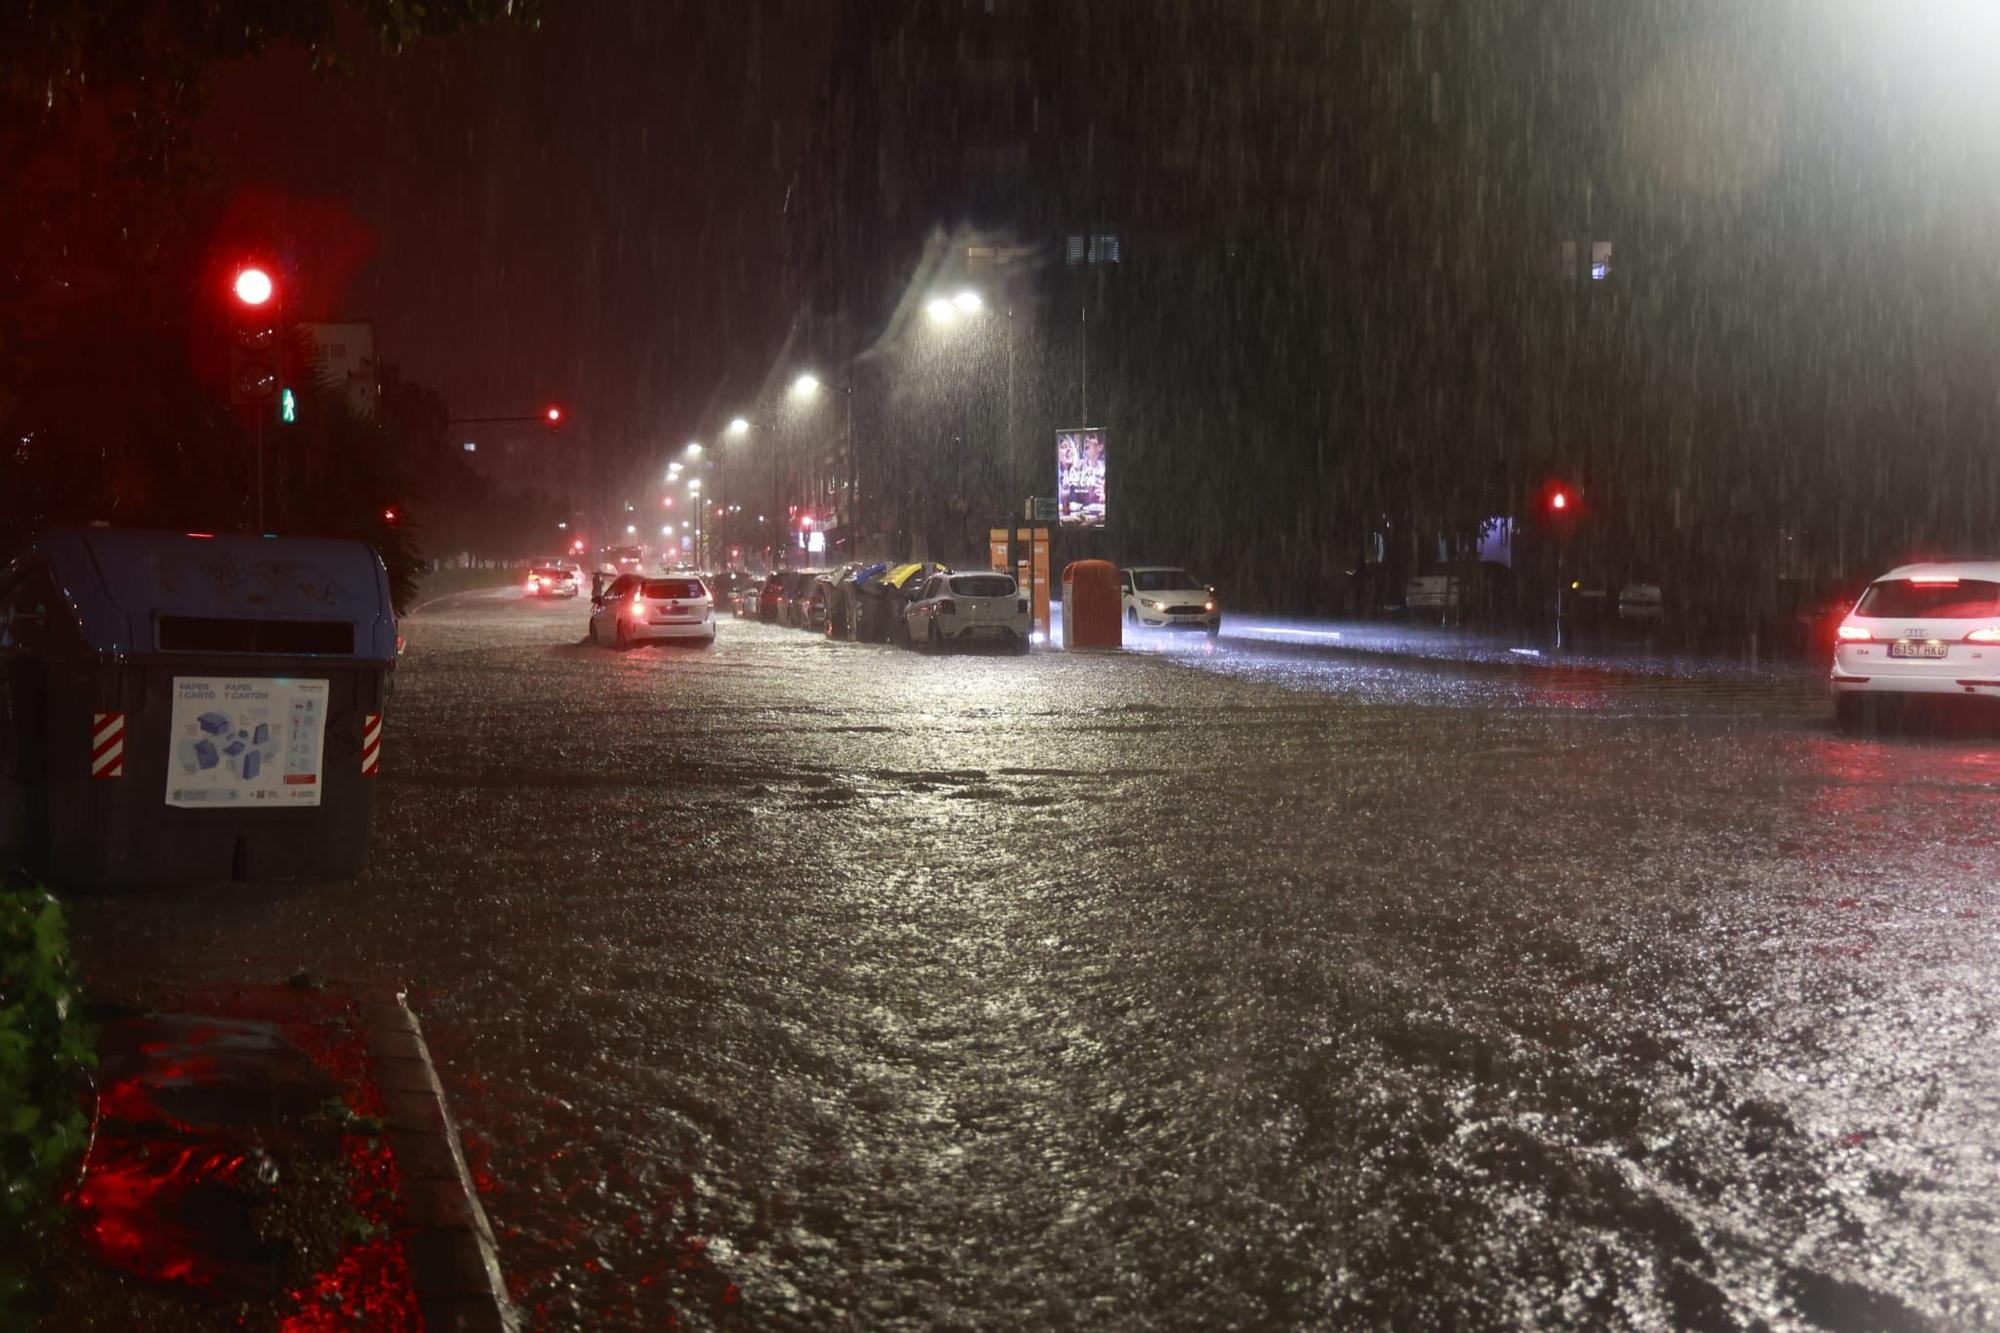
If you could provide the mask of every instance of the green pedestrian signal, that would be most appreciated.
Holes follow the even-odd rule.
[[[281,390],[279,408],[279,416],[282,423],[287,424],[295,424],[297,420],[297,402],[295,393],[290,387],[286,387]]]

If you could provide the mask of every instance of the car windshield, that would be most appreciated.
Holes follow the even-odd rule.
[[[2000,582],[1975,579],[1918,577],[1882,580],[1871,585],[1855,609],[1855,615],[1874,618],[1987,619],[2000,618]]]
[[[1016,582],[1011,576],[996,574],[975,575],[954,576],[950,581],[950,590],[954,595],[971,598],[1004,598],[1016,595]]]
[[[530,571],[534,577],[550,579],[568,579],[574,577],[569,571],[558,568],[544,567],[539,567]]]
[[[1136,590],[1142,592],[1153,592],[1198,590],[1203,587],[1186,570],[1176,569],[1134,571],[1133,577]]]
[[[665,599],[672,600],[701,598],[707,594],[703,586],[697,579],[657,579],[644,581],[642,594],[649,599]]]

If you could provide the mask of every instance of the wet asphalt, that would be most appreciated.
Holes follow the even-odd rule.
[[[85,968],[140,990],[291,975],[408,983],[460,1118],[513,1288],[533,1327],[1028,1328],[1985,1328],[2000,1324],[2000,741],[1974,733],[1842,737],[1817,691],[1796,684],[1430,670],[1206,639],[1151,640],[1128,654],[926,657],[726,619],[713,649],[582,647],[583,604],[528,604],[511,592],[448,599],[413,616],[389,711],[372,867],[348,886],[226,886],[72,905]]]

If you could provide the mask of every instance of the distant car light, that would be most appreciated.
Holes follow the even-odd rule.
[[[1961,583],[1957,577],[1914,577],[1907,580],[1913,587],[1957,587]]]

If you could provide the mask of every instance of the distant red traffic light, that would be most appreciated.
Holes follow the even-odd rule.
[[[264,269],[252,265],[237,271],[232,284],[232,291],[237,300],[244,305],[252,307],[261,307],[271,300],[275,292],[275,285],[271,277]]]
[[[382,517],[384,522],[392,525],[397,523],[401,517],[399,511],[394,505],[382,509]]]
[[[1561,490],[1557,490],[1551,495],[1550,506],[1553,510],[1560,511],[1567,509],[1568,505],[1568,498],[1567,493]]]
[[[560,424],[563,416],[562,410],[559,406],[551,405],[546,409],[545,418],[549,425],[554,426]]]

